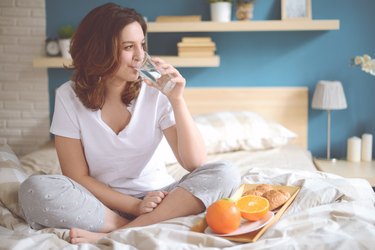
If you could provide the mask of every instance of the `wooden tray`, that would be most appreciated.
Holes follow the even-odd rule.
[[[232,241],[241,242],[254,242],[258,240],[265,232],[265,231],[280,219],[282,215],[287,209],[293,201],[297,195],[300,189],[299,187],[291,186],[283,186],[271,185],[275,189],[281,189],[286,191],[290,193],[291,197],[284,204],[284,205],[277,210],[274,217],[270,223],[259,229],[255,231],[240,235],[232,236],[222,236],[222,237]],[[248,190],[254,189],[258,184],[243,184],[231,197],[232,199],[237,200],[242,196],[242,194]],[[196,223],[191,229],[191,231],[203,233],[208,226],[206,222],[205,217]]]

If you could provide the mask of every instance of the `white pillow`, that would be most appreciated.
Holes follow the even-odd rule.
[[[17,165],[20,165],[20,162],[18,158],[13,151],[7,144],[2,144],[4,145],[0,145],[0,162],[7,161],[11,161]]]
[[[195,116],[194,119],[205,141],[208,153],[211,154],[235,151],[240,150],[260,150],[278,147],[286,144],[292,139],[296,138],[296,134],[281,125],[277,123],[268,121],[258,114],[253,112],[247,112],[243,111],[235,112],[224,111],[222,112],[216,112]]]
[[[61,174],[61,170],[56,150],[53,141],[51,141],[46,145],[39,149],[23,156],[20,159],[20,166],[24,169],[27,174]]]
[[[0,202],[14,214],[20,217],[23,216],[20,208],[18,202],[18,192],[20,184],[25,180],[28,176],[19,165],[19,161],[17,157],[8,145],[0,145]]]

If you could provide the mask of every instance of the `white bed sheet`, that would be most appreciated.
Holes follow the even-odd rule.
[[[38,231],[32,230],[23,219],[14,214],[5,204],[0,203],[0,249],[140,249],[286,249],[372,249],[375,243],[375,196],[369,183],[362,179],[350,179],[320,172],[315,170],[308,152],[292,147],[286,147],[278,149],[253,153],[239,152],[210,156],[210,160],[223,159],[229,159],[241,169],[243,183],[267,183],[277,185],[285,185],[298,186],[302,189],[290,207],[277,223],[270,227],[267,231],[257,242],[243,244],[234,242],[218,237],[190,231],[191,227],[198,221],[204,217],[204,213],[194,216],[177,218],[146,227],[116,230],[95,244],[87,244],[73,245],[68,242],[69,238],[67,229],[48,228]],[[55,152],[50,147],[41,152],[35,152],[33,156],[38,158],[33,161],[42,164],[41,157],[46,157],[50,163],[55,164]],[[21,161],[29,172],[48,172],[47,165],[31,167],[33,159],[25,157]],[[184,173],[177,171],[177,165],[170,165],[169,169],[176,178]]]

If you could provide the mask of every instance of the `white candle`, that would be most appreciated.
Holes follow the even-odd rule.
[[[348,139],[347,146],[347,160],[351,162],[360,162],[361,158],[361,139],[357,137],[352,137]]]
[[[362,161],[363,161],[367,162],[372,161],[372,145],[373,139],[372,134],[363,134],[362,137],[362,150],[361,157]]]

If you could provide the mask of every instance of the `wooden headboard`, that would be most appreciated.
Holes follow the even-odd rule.
[[[226,87],[218,88],[214,87],[210,88],[197,88],[189,87],[185,89],[185,98],[191,114],[194,115],[220,111],[252,111],[260,114],[269,121],[276,121],[297,134],[298,136],[294,143],[307,149],[308,115],[308,87]]]

